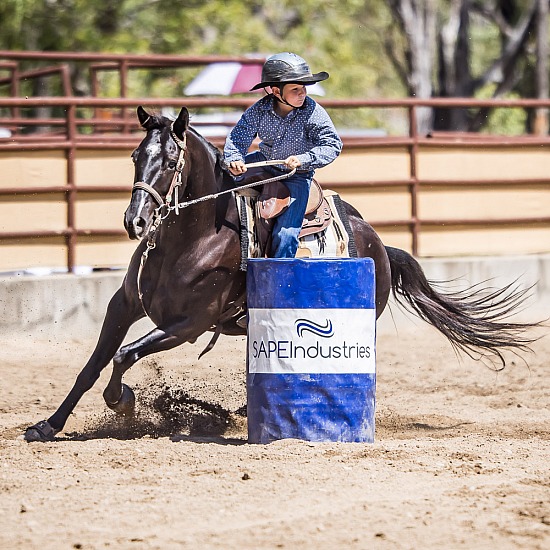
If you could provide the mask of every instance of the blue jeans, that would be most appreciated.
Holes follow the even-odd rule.
[[[302,225],[307,205],[311,183],[315,171],[311,170],[310,171],[297,173],[283,181],[290,191],[290,205],[284,212],[275,219],[272,234],[271,252],[270,256],[274,258],[294,258],[299,244],[298,238]],[[263,154],[259,152],[255,152],[247,155],[245,158],[246,163],[256,162],[266,160]],[[281,175],[281,171],[269,166],[265,169],[276,176]]]

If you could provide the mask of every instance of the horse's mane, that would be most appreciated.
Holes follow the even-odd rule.
[[[195,137],[202,143],[214,162],[215,166],[224,171],[227,171],[223,157],[223,156],[219,149],[205,138],[193,127],[189,125],[188,131],[192,132]],[[147,127],[161,129],[170,126],[174,120],[160,114],[150,114],[151,119]]]
[[[191,126],[187,129],[190,131],[202,142],[212,157],[216,165],[220,167],[225,170],[225,163],[222,154],[219,149],[210,142],[195,129],[195,128]]]

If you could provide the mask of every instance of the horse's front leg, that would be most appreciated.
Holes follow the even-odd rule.
[[[113,358],[113,368],[110,380],[103,393],[106,404],[118,414],[131,415],[134,411],[135,398],[132,390],[127,385],[122,383],[122,378],[125,372],[131,368],[138,360],[151,354],[171,349],[193,339],[190,330],[189,318],[161,328],[156,328],[141,338],[121,348]]]
[[[131,325],[144,315],[127,303],[123,289],[121,287],[114,295],[109,303],[98,342],[90,358],[78,376],[70,392],[55,413],[47,420],[41,421],[25,430],[25,439],[29,441],[45,441],[52,440],[56,434],[62,430],[68,418],[83,395],[92,387],[99,377],[101,372],[113,357],[119,348]]]

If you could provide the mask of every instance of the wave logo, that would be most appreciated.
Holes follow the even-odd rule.
[[[325,326],[307,319],[298,319],[295,321],[296,331],[298,336],[303,337],[304,332],[310,332],[316,335],[324,338],[328,338],[334,336],[334,331],[331,319],[326,319]]]

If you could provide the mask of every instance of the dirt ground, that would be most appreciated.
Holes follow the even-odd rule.
[[[439,549],[550,549],[550,337],[537,342],[527,364],[516,359],[498,374],[468,358],[459,360],[448,343],[431,328],[419,323],[418,329],[379,334],[377,345],[377,387],[376,440],[374,444],[313,443],[288,439],[265,445],[248,445],[242,408],[246,403],[244,338],[221,338],[214,350],[198,361],[197,357],[207,340],[141,361],[124,378],[136,391],[139,413],[133,423],[119,419],[105,407],[101,395],[111,368],[83,399],[56,442],[28,444],[21,437],[26,426],[49,416],[63,399],[94,346],[96,338],[64,340],[46,335],[3,339],[0,367],[0,549],[161,549],[174,548]]]

